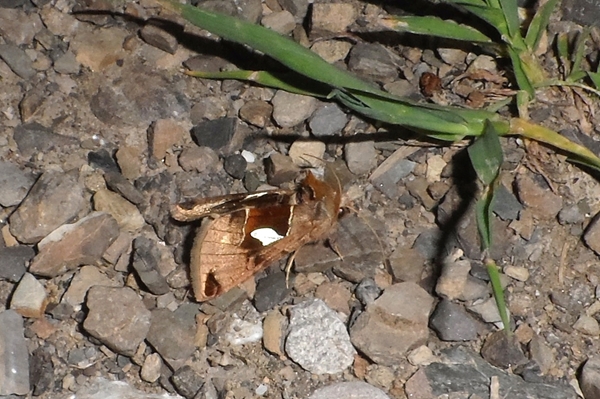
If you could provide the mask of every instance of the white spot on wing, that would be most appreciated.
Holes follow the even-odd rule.
[[[261,242],[264,247],[283,238],[284,236],[279,235],[276,231],[271,228],[261,228],[254,230],[250,233],[251,237],[255,238]]]

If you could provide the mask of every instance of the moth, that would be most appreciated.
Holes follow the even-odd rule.
[[[207,301],[224,293],[247,280],[274,262],[294,252],[306,244],[325,238],[337,221],[341,200],[341,183],[330,167],[326,167],[322,179],[317,178],[310,170],[296,188],[291,190],[282,189],[195,199],[177,204],[171,211],[172,217],[179,221],[188,222],[203,219],[196,233],[190,256],[190,273],[194,295],[198,302]]]

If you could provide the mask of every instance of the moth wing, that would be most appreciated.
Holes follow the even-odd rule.
[[[190,271],[193,289],[196,300],[200,302],[207,301],[224,293],[249,279],[275,261],[298,249],[308,241],[310,235],[288,235],[268,245],[263,246],[260,241],[253,238],[244,230],[244,224],[247,219],[245,209],[227,214],[210,217],[204,220],[196,236],[191,253]]]
[[[171,214],[174,219],[180,221],[192,221],[200,219],[210,215],[223,215],[237,211],[244,208],[254,209],[280,205],[294,205],[296,192],[292,190],[271,190],[252,193],[243,193],[220,196],[208,198],[198,198],[183,202],[178,204],[171,209]]]

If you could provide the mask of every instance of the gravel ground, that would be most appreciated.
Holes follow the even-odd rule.
[[[494,223],[495,245],[492,255],[501,268],[514,335],[503,334],[481,254],[472,205],[476,187],[463,142],[445,146],[421,140],[406,130],[375,126],[333,103],[235,82],[198,79],[182,74],[182,66],[202,70],[278,67],[241,46],[220,42],[206,32],[180,26],[152,2],[3,0],[0,15],[0,397],[79,398],[252,398],[524,398],[551,399],[600,397],[600,287],[598,257],[600,250],[600,184],[590,175],[544,147],[514,139],[503,140],[505,159]],[[498,61],[487,55],[378,30],[379,17],[399,11],[381,4],[352,1],[335,3],[294,0],[244,0],[237,2],[209,0],[202,5],[263,24],[304,44],[327,60],[400,95],[423,101],[480,108],[512,92]],[[285,258],[246,283],[209,302],[195,303],[189,280],[190,253],[196,224],[173,221],[169,211],[179,201],[279,187],[294,187],[308,166],[321,171],[325,161],[343,184],[343,213],[326,241],[303,246],[297,253],[289,282],[284,274]],[[583,91],[553,88],[540,91],[529,117],[597,151],[598,102]],[[576,32],[578,26],[555,15],[549,32]],[[551,74],[558,72],[550,43],[539,55]]]

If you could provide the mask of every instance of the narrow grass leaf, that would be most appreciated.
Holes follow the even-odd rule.
[[[521,36],[520,31],[520,23],[518,13],[518,7],[517,0],[500,0],[500,6],[504,16],[510,37],[511,38],[516,38]]]
[[[478,177],[485,186],[490,186],[498,175],[501,166],[503,162],[503,152],[499,138],[492,124],[487,121],[483,134],[476,139],[473,144],[468,147],[468,153],[474,168]]]
[[[500,316],[502,322],[504,326],[504,330],[507,334],[511,334],[510,321],[508,316],[507,309],[501,282],[500,278],[500,274],[498,268],[496,264],[493,260],[489,259],[485,262],[491,284],[494,296]]]
[[[478,3],[474,4],[469,1],[460,1],[446,0],[445,2],[457,6],[457,8],[465,10],[485,21],[495,28],[500,34],[508,35],[508,29],[506,23],[505,17],[500,9],[490,7],[485,4]]]
[[[594,85],[597,89],[600,89],[600,73],[596,72],[587,72],[587,74]]]
[[[582,164],[600,171],[600,159],[595,154],[585,147],[571,141],[565,137],[554,131],[520,118],[513,118],[510,122],[510,127],[511,134],[517,135],[550,145],[556,149],[561,150],[568,154],[571,161]]]
[[[445,20],[437,17],[429,16],[419,17],[421,16],[395,16],[383,19],[379,22],[384,26],[396,31],[413,33],[414,34],[434,36],[463,41],[485,43],[493,43],[491,39],[476,29],[466,25],[459,24],[451,20]]]
[[[585,47],[585,43],[588,38],[591,31],[590,27],[586,27],[578,36],[571,59],[572,61],[571,73],[569,75],[569,80],[573,79],[570,77],[575,73],[581,71],[581,65],[584,55]]]
[[[293,93],[298,94],[322,98],[327,98],[331,91],[331,87],[312,80],[308,81],[304,76],[294,73],[286,73],[276,74],[266,71],[231,70],[233,71],[208,72],[202,71],[185,71],[187,75],[200,78],[221,80],[226,79],[231,79],[252,82],[260,85],[283,90]]]
[[[552,12],[556,6],[558,0],[550,0],[539,8],[532,19],[526,34],[525,41],[528,47],[533,50],[537,48],[545,30],[546,30]]]
[[[559,33],[556,38],[556,46],[560,64],[561,64],[565,78],[568,76],[571,69],[570,66],[569,47],[568,36],[564,33]]]
[[[507,50],[509,54],[513,68],[513,72],[518,85],[519,89],[524,90],[528,93],[531,98],[533,98],[535,91],[533,86],[529,79],[524,65],[522,61],[518,52],[517,52],[509,46]]]

